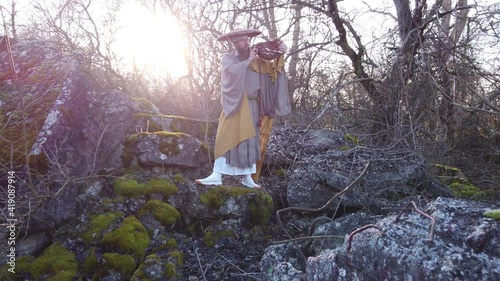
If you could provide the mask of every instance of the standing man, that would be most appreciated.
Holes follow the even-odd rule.
[[[284,70],[284,61],[282,53],[286,52],[286,47],[283,43],[279,47],[281,57],[273,61],[264,60],[256,54],[257,50],[250,47],[250,38],[259,35],[260,31],[252,29],[238,29],[222,35],[217,40],[222,41],[228,40],[233,44],[234,50],[224,55],[221,61],[221,83],[222,97],[221,101],[223,110],[219,119],[215,145],[215,160],[212,174],[205,179],[197,179],[196,183],[204,185],[222,185],[222,175],[242,176],[242,185],[251,188],[262,188],[251,178],[257,169],[256,164],[261,158],[259,124],[262,116],[274,117],[276,115],[283,116],[290,113],[291,109],[288,93],[286,74]]]

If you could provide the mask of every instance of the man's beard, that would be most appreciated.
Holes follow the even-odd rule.
[[[247,60],[250,54],[250,50],[249,46],[245,46],[247,47],[241,48],[236,47],[237,55],[241,60]]]

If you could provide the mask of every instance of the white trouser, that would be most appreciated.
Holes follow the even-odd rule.
[[[214,167],[213,171],[216,172],[227,175],[248,175],[256,173],[256,164],[253,164],[251,167],[247,168],[242,168],[236,167],[226,163],[226,159],[224,157],[220,157],[216,159],[214,163]]]

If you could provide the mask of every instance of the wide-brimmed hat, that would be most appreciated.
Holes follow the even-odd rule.
[[[234,30],[221,35],[218,37],[218,41],[229,41],[234,42],[236,39],[244,37],[254,37],[262,33],[258,30],[254,29],[236,29]]]

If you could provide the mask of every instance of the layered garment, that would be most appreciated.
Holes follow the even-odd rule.
[[[243,60],[233,53],[223,55],[221,66],[222,104],[223,110],[219,119],[215,148],[216,170],[226,174],[246,174],[255,172],[255,163],[261,159],[258,124],[259,120],[259,114],[271,116],[283,116],[290,113],[291,107],[288,95],[287,79],[284,69],[283,56],[274,61],[267,61],[256,58],[252,60]]]

